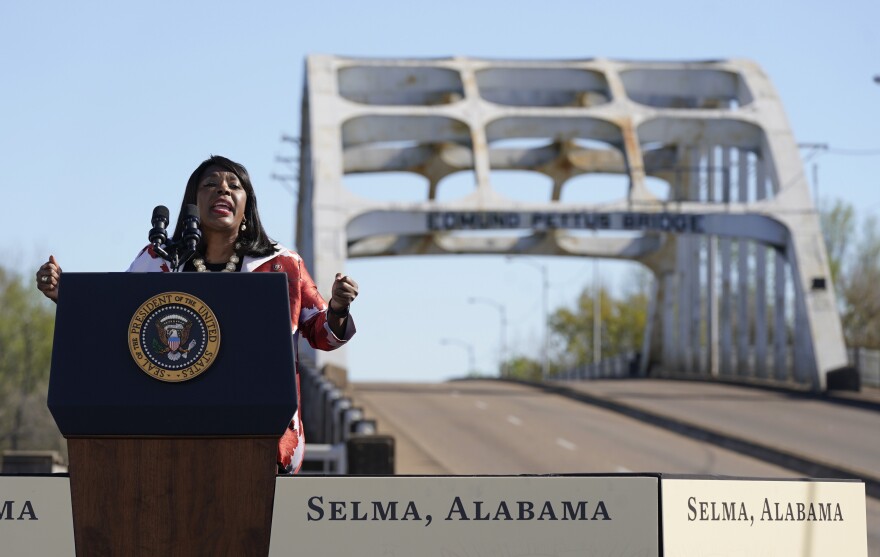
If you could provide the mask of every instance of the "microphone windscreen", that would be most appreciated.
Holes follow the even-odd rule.
[[[161,205],[155,207],[152,214],[153,219],[159,218],[163,219],[167,222],[169,218],[169,209],[165,206]]]
[[[199,219],[199,214],[198,207],[193,204],[187,204],[185,210],[185,218],[194,218]]]

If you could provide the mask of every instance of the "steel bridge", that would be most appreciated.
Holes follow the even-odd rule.
[[[424,254],[520,254],[615,258],[637,261],[653,272],[655,288],[643,350],[642,372],[763,380],[823,390],[850,372],[819,220],[795,142],[774,87],[756,63],[744,60],[653,62],[608,60],[524,61],[463,58],[433,59],[366,59],[318,55],[307,58],[303,91],[297,245],[319,284],[329,283],[348,258]],[[380,201],[356,194],[343,183],[345,175],[402,172],[427,177],[428,187],[419,201]],[[597,204],[571,201],[575,189],[592,187],[582,175],[619,175],[628,180],[624,196]],[[500,190],[501,171],[538,172],[552,179],[552,189],[515,199]],[[446,178],[462,171],[474,175],[471,192],[449,201],[440,194]],[[345,352],[317,353],[306,350],[303,356],[317,365],[344,364]]]

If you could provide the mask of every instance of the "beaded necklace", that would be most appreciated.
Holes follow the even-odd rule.
[[[240,259],[234,252],[230,257],[224,268],[221,272],[235,272]],[[193,259],[193,264],[197,272],[211,272],[211,270],[207,268],[204,258],[200,255]]]

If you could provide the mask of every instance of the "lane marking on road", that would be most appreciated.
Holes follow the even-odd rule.
[[[488,405],[483,401],[479,400],[475,402],[475,406],[480,410],[484,410],[488,408]]]
[[[563,448],[572,451],[576,450],[577,446],[573,443],[563,438],[557,438],[556,443]]]
[[[520,426],[522,424],[522,420],[517,417],[512,415],[508,415],[506,419],[510,423],[516,426]]]

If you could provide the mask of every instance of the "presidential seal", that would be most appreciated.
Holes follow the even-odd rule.
[[[167,292],[152,297],[138,308],[131,320],[129,328],[129,347],[133,358],[142,371],[154,378],[168,382],[178,382],[191,379],[201,374],[212,364],[218,353],[220,342],[220,331],[214,312],[199,298],[182,292]]]

